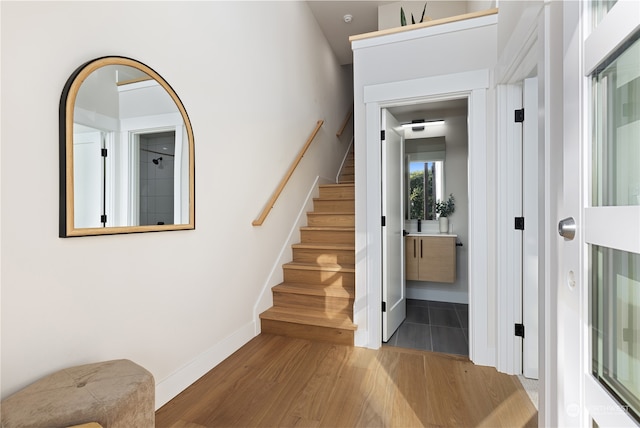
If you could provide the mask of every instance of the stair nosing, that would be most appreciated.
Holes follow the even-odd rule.
[[[335,231],[342,231],[347,232],[351,231],[355,232],[355,227],[351,226],[303,226],[299,229],[302,230],[314,230]]]
[[[352,300],[355,298],[355,287],[345,288],[344,286],[336,287],[330,287],[315,285],[284,282],[272,287],[272,291],[289,294],[296,294],[308,296],[330,297],[341,298]]]
[[[357,214],[352,211],[310,211],[306,214],[309,215],[353,215]]]
[[[355,264],[348,264],[326,263],[312,263],[298,262],[292,261],[282,265],[283,269],[309,270],[313,271],[314,270],[327,271],[340,272],[351,273],[355,272]]]
[[[352,250],[355,251],[355,245],[353,244],[329,243],[315,242],[311,242],[307,243],[300,243],[292,244],[292,248],[297,249],[325,249],[329,250],[350,251]]]
[[[350,184],[331,183],[327,184],[320,184],[319,187],[324,187],[328,188],[335,187],[347,187],[352,185]]]

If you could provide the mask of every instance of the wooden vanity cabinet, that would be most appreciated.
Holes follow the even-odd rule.
[[[407,236],[405,239],[405,279],[408,280],[451,283],[455,282],[456,278],[456,236]]]

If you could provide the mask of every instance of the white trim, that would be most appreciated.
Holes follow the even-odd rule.
[[[494,341],[490,339],[489,332],[491,326],[489,322],[489,296],[487,280],[488,276],[488,253],[487,244],[488,240],[487,185],[487,98],[486,89],[473,89],[469,97],[468,115],[469,125],[469,170],[468,174],[469,186],[469,212],[474,214],[469,216],[469,341],[469,357],[474,363],[482,365],[495,366],[496,353]]]
[[[407,41],[426,38],[448,33],[456,32],[495,25],[498,23],[498,13],[486,16],[458,21],[453,22],[441,25],[416,29],[411,31],[407,31],[352,41],[352,50],[367,48]]]
[[[521,18],[516,26],[501,54],[496,69],[496,82],[503,84],[518,82],[529,76],[530,71],[536,69],[539,60],[538,41],[538,20],[543,10],[542,4],[537,11],[530,7],[526,9],[525,14]]]
[[[522,372],[525,377],[539,379],[539,325],[538,308],[539,304],[540,252],[540,220],[543,209],[540,204],[541,184],[540,179],[544,172],[541,167],[544,160],[544,155],[540,149],[540,141],[538,131],[538,82],[537,77],[524,79],[523,92],[523,107],[525,111],[525,120],[523,124],[522,167],[522,214],[525,218],[525,228],[522,234],[521,260],[522,270],[522,293],[520,300],[522,307],[522,322],[525,327],[525,335],[522,348]]]
[[[356,271],[356,294],[360,296],[367,295],[367,319],[363,320],[368,328],[368,334],[359,335],[359,339],[367,338],[365,343],[357,341],[356,345],[379,348],[381,344],[381,267],[380,263],[381,247],[380,233],[381,199],[380,185],[372,183],[381,183],[380,150],[374,149],[380,145],[380,111],[382,107],[412,103],[423,103],[436,100],[469,97],[469,211],[475,214],[469,218],[469,276],[470,316],[469,331],[471,360],[478,364],[495,366],[495,346],[489,338],[488,283],[487,227],[488,223],[487,204],[487,89],[489,85],[489,70],[476,71],[374,85],[364,87],[365,113],[365,144],[371,150],[365,150],[366,180],[370,185],[356,188],[357,196],[364,197],[366,201],[364,220],[358,220],[366,222],[366,234],[356,234],[356,248],[358,253]],[[363,311],[356,311],[356,323],[361,329]],[[359,194],[364,187],[366,194]],[[363,270],[365,277],[359,278]]]
[[[173,129],[179,125],[184,125],[183,116],[178,112],[174,113],[169,113],[154,115],[144,116],[133,118],[125,118],[120,121],[120,130],[143,134],[153,132],[157,129],[167,128],[168,129]]]
[[[110,116],[107,116],[100,113],[81,108],[76,106],[74,109],[74,114],[73,121],[78,124],[94,128],[105,131],[119,131],[119,120]]]
[[[425,300],[447,302],[461,304],[468,304],[468,293],[463,291],[455,290],[443,290],[433,289],[426,287],[413,287],[407,286],[406,293],[406,298],[408,299]]]
[[[158,409],[176,396],[197,380],[232,354],[241,347],[251,340],[255,335],[255,321],[246,324],[229,336],[208,349],[189,362],[185,364],[173,373],[156,383],[156,390],[155,408]]]
[[[489,69],[478,70],[444,75],[365,86],[364,89],[364,103],[378,102],[384,105],[403,105],[423,103],[425,98],[429,97],[429,101],[436,101],[443,99],[465,98],[469,91],[476,88],[489,88]],[[460,94],[456,98],[455,94]]]
[[[640,206],[631,206],[611,207],[594,207],[586,208],[584,214],[584,230],[586,243],[596,245],[623,250],[629,252],[640,253],[640,215]],[[601,227],[605,223],[607,227]]]
[[[591,74],[599,64],[605,60],[631,36],[637,32],[640,27],[640,2],[635,1],[618,1],[614,6],[587,38],[584,44],[584,75],[587,76]]]
[[[593,376],[585,375],[585,406],[583,420],[588,420],[589,415],[600,426],[633,427],[637,425],[633,418],[620,406],[619,402],[612,397],[600,384]],[[574,409],[578,410],[577,404]],[[604,416],[606,420],[600,419]]]
[[[346,162],[348,156],[350,152],[350,150],[354,143],[354,136],[352,136],[349,144],[343,158],[337,173],[336,176],[335,183],[339,183],[340,176],[342,172],[342,170]]]

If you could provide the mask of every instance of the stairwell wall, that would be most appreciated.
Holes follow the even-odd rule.
[[[254,306],[314,181],[321,177],[334,177],[348,143],[334,137],[352,100],[351,70],[341,68],[305,2],[49,2],[4,2],[0,4],[2,66],[0,180],[1,226],[1,396],[5,397],[45,375],[68,366],[118,358],[128,358],[151,370],[157,383],[156,406],[160,406],[256,335]],[[170,83],[183,102],[192,122],[195,138],[196,170],[196,230],[188,231],[58,239],[58,104],[64,83],[76,67],[90,59],[107,55],[129,56],[151,66]],[[320,118],[326,122],[263,226],[257,229],[251,225]]]

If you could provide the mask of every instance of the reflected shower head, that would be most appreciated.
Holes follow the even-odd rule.
[[[158,165],[160,161],[164,160],[163,159],[162,157],[158,157],[160,158],[152,159],[152,162],[156,165]]]

